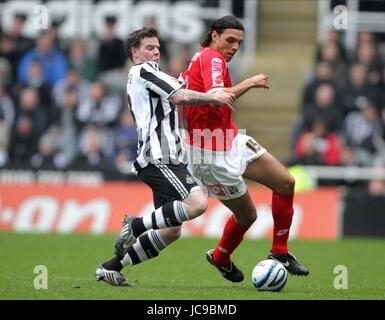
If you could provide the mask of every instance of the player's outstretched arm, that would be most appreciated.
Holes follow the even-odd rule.
[[[237,98],[241,96],[251,89],[254,88],[260,88],[269,89],[269,78],[267,75],[263,74],[258,74],[245,80],[234,86],[230,88],[226,88],[227,91],[233,93]]]
[[[185,105],[191,106],[206,105],[210,104],[215,107],[224,105],[228,107],[234,111],[233,105],[236,98],[234,94],[230,92],[222,90],[219,90],[210,94],[206,93],[203,93],[191,90],[185,89],[179,89],[172,94],[169,98],[170,101],[175,104],[181,106],[187,106]]]

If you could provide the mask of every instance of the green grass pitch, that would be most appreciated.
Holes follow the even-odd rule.
[[[183,238],[164,250],[159,257],[129,269],[124,269],[127,280],[136,286],[127,288],[112,287],[103,282],[96,282],[94,276],[95,266],[100,262],[112,257],[114,236],[34,234],[20,234],[0,232],[0,259],[1,263],[0,284],[0,300],[13,299],[23,300],[28,299],[115,299],[138,300],[156,299],[165,300],[197,299],[212,300],[272,300],[282,299],[286,300],[341,299],[345,300],[356,299],[385,300],[385,241],[377,239],[347,239],[339,241],[290,241],[290,249],[304,265],[309,267],[311,273],[307,278],[290,276],[284,290],[278,293],[268,292],[257,292],[251,284],[250,277],[253,266],[259,261],[265,259],[271,243],[269,240],[245,240],[233,256],[234,261],[245,273],[245,280],[239,284],[234,284],[227,281],[211,266],[205,261],[205,252],[216,245],[217,239],[193,238]],[[36,276],[33,269],[38,265],[45,265],[48,271],[48,289],[35,289],[33,284]],[[336,265],[345,265],[348,271],[348,289],[335,289],[333,283],[338,275],[333,272]]]

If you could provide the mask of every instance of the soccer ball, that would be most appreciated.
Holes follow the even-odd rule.
[[[284,266],[280,263],[272,259],[268,259],[259,262],[254,268],[252,272],[252,282],[255,288],[259,291],[281,291],[284,287],[287,281],[288,275],[287,271]]]

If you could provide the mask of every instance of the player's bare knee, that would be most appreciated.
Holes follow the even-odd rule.
[[[205,197],[202,192],[201,196],[200,194],[196,194],[192,197],[186,198],[184,202],[185,207],[190,219],[192,219],[199,216],[205,212],[207,210],[208,206],[208,202],[206,197]]]
[[[292,175],[288,173],[282,180],[274,191],[280,194],[286,194],[288,195],[294,193],[295,185],[295,179]]]
[[[236,217],[236,222],[242,226],[247,228],[251,226],[257,218],[257,214],[255,208],[245,211],[243,211],[242,214],[237,214]]]
[[[162,229],[159,230],[160,235],[163,240],[167,245],[175,241],[180,237],[181,233],[181,226],[175,226],[177,227],[173,227]]]
[[[254,223],[257,218],[257,214],[255,210],[251,210],[253,211],[250,211],[246,217],[246,224],[250,226]]]
[[[194,205],[194,211],[196,212],[196,216],[198,216],[204,213],[208,208],[208,202],[206,197],[202,196],[203,197],[199,197]]]

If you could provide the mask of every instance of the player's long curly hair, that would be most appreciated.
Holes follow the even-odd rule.
[[[244,31],[244,27],[243,25],[236,17],[228,15],[220,18],[212,22],[209,30],[203,37],[201,44],[204,47],[208,47],[210,44],[212,40],[212,32],[215,31],[220,35],[221,34],[227,29],[236,29]]]

